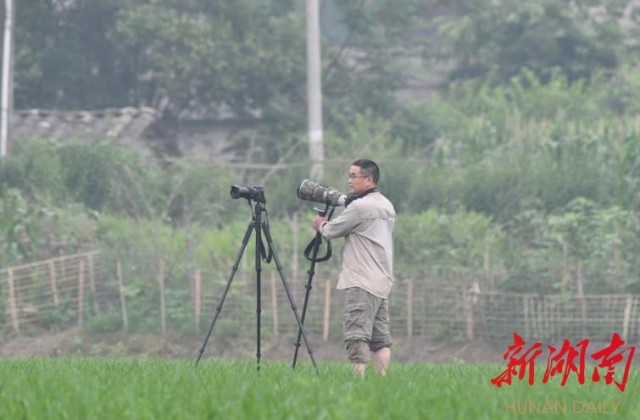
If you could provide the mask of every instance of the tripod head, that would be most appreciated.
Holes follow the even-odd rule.
[[[273,255],[273,251],[269,242],[265,248],[262,235],[264,233],[268,234],[269,230],[268,214],[266,206],[266,201],[263,188],[259,186],[247,187],[242,187],[232,186],[230,192],[232,199],[245,198],[252,210],[252,221],[250,225],[256,233],[256,251],[262,258],[265,263],[270,263]],[[263,211],[265,214],[264,221],[262,218]],[[252,199],[254,202],[252,205]]]

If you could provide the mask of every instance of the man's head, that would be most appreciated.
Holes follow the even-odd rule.
[[[377,164],[373,161],[366,159],[358,159],[352,163],[349,171],[348,186],[349,193],[356,195],[360,195],[369,190],[376,187],[379,180],[380,172]]]

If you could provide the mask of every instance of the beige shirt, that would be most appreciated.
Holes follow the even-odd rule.
[[[328,240],[340,237],[345,237],[345,246],[343,252],[343,263],[336,288],[343,289],[354,287],[359,287],[378,297],[388,298],[393,282],[393,244],[392,235],[395,218],[395,211],[391,202],[379,192],[373,192],[353,201],[337,218],[321,225],[320,232]]]

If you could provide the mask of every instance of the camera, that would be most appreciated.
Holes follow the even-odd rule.
[[[336,207],[337,206],[345,206],[347,196],[341,192],[332,188],[324,186],[313,181],[306,179],[300,183],[297,189],[297,195],[299,199],[317,202]]]
[[[244,198],[248,200],[253,200],[261,203],[265,203],[264,189],[260,186],[239,187],[234,185],[235,186],[231,186],[230,193],[232,199]]]

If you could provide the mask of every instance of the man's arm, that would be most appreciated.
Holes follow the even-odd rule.
[[[323,237],[329,240],[345,236],[352,232],[357,227],[360,222],[357,212],[356,206],[352,205],[344,211],[335,219],[328,222],[326,217],[318,215],[314,221],[313,225],[315,230],[321,233]]]

